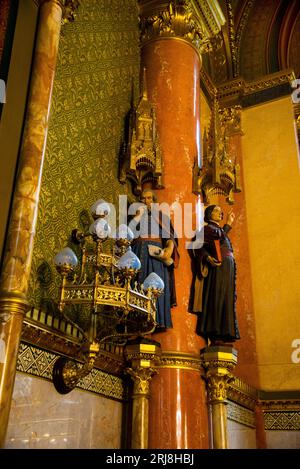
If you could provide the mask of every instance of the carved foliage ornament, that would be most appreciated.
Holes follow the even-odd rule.
[[[80,0],[65,0],[64,2],[63,15],[62,20],[62,24],[64,24],[75,21],[76,16],[76,11],[80,5]]]
[[[127,368],[126,371],[131,377],[133,381],[134,385],[134,390],[133,395],[144,395],[145,397],[149,397],[150,389],[150,383],[153,375],[157,373],[155,369],[150,367],[148,368],[139,367],[137,368]]]
[[[65,24],[74,21],[76,17],[76,11],[80,5],[80,0],[36,0],[34,1],[38,4],[36,5],[42,6],[43,4],[52,2],[58,4],[62,9],[62,24]]]
[[[204,53],[213,49],[215,40],[214,38],[220,30],[221,26],[225,21],[222,12],[216,8],[215,2],[184,0],[174,0],[169,2],[165,9],[157,7],[156,11],[149,14],[143,9],[140,17],[141,27],[141,39],[142,43],[155,38],[164,37],[176,37],[184,39],[191,43],[198,49],[200,53]],[[143,4],[148,2],[139,2]]]

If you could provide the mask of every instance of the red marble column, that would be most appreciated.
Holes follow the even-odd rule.
[[[146,69],[149,97],[156,110],[157,122],[164,163],[164,190],[157,192],[159,201],[171,204],[176,201],[180,203],[191,203],[195,209],[197,198],[192,192],[192,173],[194,161],[199,149],[197,145],[198,140],[200,115],[199,107],[200,101],[199,75],[201,63],[199,55],[193,46],[184,40],[173,38],[163,38],[146,43],[142,50],[142,62]],[[158,375],[154,377],[151,386],[151,395],[149,417],[149,448],[208,448],[208,421],[205,386],[198,370],[184,369],[175,353],[188,353],[199,359],[199,351],[205,344],[195,333],[196,317],[187,311],[192,276],[190,258],[185,245],[186,237],[179,239],[180,263],[175,275],[178,306],[172,309],[173,328],[165,332],[154,334],[153,338],[161,343],[163,353],[168,351],[171,365],[161,369]]]
[[[257,449],[265,449],[267,448],[267,444],[265,426],[263,411],[261,402],[258,402],[255,409],[256,434],[256,439]]]

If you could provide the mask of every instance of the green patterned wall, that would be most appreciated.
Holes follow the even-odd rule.
[[[126,193],[126,187],[118,183],[118,155],[123,136],[124,119],[130,107],[133,87],[135,98],[138,94],[139,82],[139,42],[137,1],[133,0],[83,0],[75,22],[62,27],[56,75],[54,86],[49,129],[42,184],[33,257],[29,297],[32,303],[37,307],[47,307],[49,298],[57,298],[57,286],[59,279],[52,262],[54,255],[68,243],[68,238],[73,228],[80,227],[80,213],[91,206],[94,201],[101,197],[116,204],[118,193]]]

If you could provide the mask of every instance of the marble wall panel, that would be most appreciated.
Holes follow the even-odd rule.
[[[29,376],[21,373],[17,373],[5,448],[24,449],[32,449],[36,448],[43,449],[86,449],[121,448],[122,403],[84,391],[74,390],[70,394],[62,395],[57,393],[52,383],[42,379]]]
[[[228,419],[228,431],[229,449],[256,449],[256,436],[255,429],[234,421]]]

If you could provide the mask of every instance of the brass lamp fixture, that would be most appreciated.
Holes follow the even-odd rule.
[[[69,247],[65,248],[55,256],[54,260],[57,270],[62,277],[58,307],[64,318],[81,332],[82,338],[79,359],[83,364],[61,357],[56,362],[53,369],[53,380],[56,390],[63,394],[70,392],[84,376],[90,373],[94,365],[102,343],[111,343],[119,345],[125,345],[127,340],[152,333],[156,326],[156,302],[159,295],[163,292],[164,282],[157,274],[151,273],[141,285],[133,279],[141,267],[140,259],[132,252],[130,245],[135,236],[127,225],[120,225],[113,234],[107,220],[110,210],[109,204],[100,199],[90,208],[94,221],[89,228],[88,232],[84,233],[73,229],[72,240],[80,246],[81,254],[81,267],[74,252]],[[75,305],[88,310],[88,325],[86,329],[77,324],[67,315],[66,309]]]

